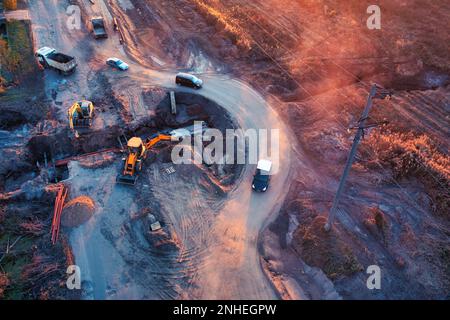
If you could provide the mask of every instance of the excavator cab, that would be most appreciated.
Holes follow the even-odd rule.
[[[127,141],[127,157],[122,159],[123,161],[123,168],[121,173],[117,176],[116,181],[119,183],[135,185],[137,178],[137,172],[141,171],[142,167],[142,161],[146,155],[146,149],[144,144],[141,138],[137,137],[134,137]]]
[[[93,107],[92,102],[88,101],[81,101],[80,104],[82,117],[85,118],[90,118],[91,114],[91,112],[93,109]]]
[[[139,158],[142,158],[145,154],[146,149],[143,142],[141,138],[137,137],[134,137],[127,141],[128,154],[134,154],[138,155]]]
[[[92,102],[87,100],[83,100],[75,103],[70,107],[68,111],[69,125],[71,129],[77,130],[81,128],[89,128],[92,124],[94,113],[94,106]]]

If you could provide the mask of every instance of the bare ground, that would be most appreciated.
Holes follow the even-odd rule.
[[[48,113],[35,128],[15,123],[0,138],[10,160],[3,169],[3,191],[14,191],[24,182],[38,175],[33,163],[43,160],[42,150],[37,154],[30,136],[54,133],[52,126],[64,126],[66,104],[83,92],[94,99],[101,112],[94,125],[99,135],[92,143],[85,140],[58,154],[68,156],[113,142],[113,136],[122,131],[113,126],[126,124],[132,133],[147,122],[156,128],[174,124],[149,122],[148,116],[165,116],[155,108],[165,97],[165,91],[143,83],[154,74],[133,75],[134,81],[124,83],[124,77],[104,68],[102,59],[109,53],[124,52],[138,64],[160,70],[182,69],[200,73],[227,72],[250,83],[260,91],[289,125],[294,139],[290,140],[296,158],[286,188],[286,199],[279,199],[279,215],[263,233],[256,227],[260,221],[247,221],[237,214],[238,208],[253,212],[263,200],[251,198],[251,210],[232,200],[225,208],[221,193],[231,187],[217,182],[217,169],[195,168],[193,183],[184,183],[191,173],[181,166],[172,174],[167,174],[164,156],[159,156],[140,181],[138,191],[112,186],[117,163],[88,169],[75,163],[68,166],[74,195],[89,193],[101,204],[95,218],[71,234],[71,241],[78,261],[88,270],[98,270],[92,276],[97,284],[84,297],[113,298],[171,298],[214,297],[212,291],[219,292],[216,297],[272,297],[270,287],[275,287],[279,297],[290,299],[361,299],[448,298],[449,285],[448,154],[449,71],[448,6],[430,1],[382,1],[382,30],[369,31],[365,26],[367,3],[336,1],[281,1],[261,0],[244,5],[238,0],[206,1],[183,0],[151,2],[130,0],[111,3],[107,6],[125,28],[125,45],[119,47],[116,35],[105,42],[93,44],[85,30],[61,33],[65,23],[60,14],[67,3],[45,6],[44,2],[31,1],[31,8],[40,14],[34,26],[38,42],[66,48],[68,53],[77,52],[87,64],[68,82],[45,73]],[[377,101],[371,115],[371,122],[387,120],[388,124],[370,131],[360,147],[333,230],[328,235],[322,230],[353,135],[347,128],[356,124],[363,107],[370,82],[376,82],[393,91],[391,101]],[[381,291],[367,291],[365,268],[372,264],[379,264],[384,274]],[[223,267],[217,263],[201,264],[204,256],[242,262],[235,268],[222,269],[232,281],[225,284],[212,271]],[[256,248],[259,240],[261,263],[271,283],[251,284],[252,274],[235,275],[238,270],[258,270],[258,255],[249,248]],[[156,213],[165,226],[163,234],[149,235],[145,215]],[[97,12],[105,12],[105,6],[92,6],[84,0],[84,17]],[[32,149],[26,162],[13,161],[25,155],[27,142]],[[111,139],[101,137],[103,127],[110,127]],[[96,258],[101,247],[115,253]],[[98,248],[87,245],[88,239],[99,242]],[[188,230],[198,227],[201,232],[193,233]],[[221,207],[222,216],[214,217]],[[181,116],[179,123],[190,118]],[[226,248],[223,256],[216,253]]]
[[[298,226],[294,228],[285,256],[265,257],[271,265],[272,276],[285,272],[298,280],[303,289],[315,275],[300,276],[294,267],[303,261],[322,269],[344,298],[445,298],[449,275],[447,266],[448,230],[448,121],[449,41],[444,21],[449,20],[446,5],[420,1],[407,4],[401,1],[382,2],[382,30],[370,31],[365,26],[367,2],[351,3],[335,1],[258,1],[244,6],[238,1],[188,1],[178,0],[149,4],[133,0],[129,8],[118,8],[130,15],[136,28],[156,30],[157,50],[166,50],[173,64],[186,65],[186,53],[179,48],[194,42],[212,60],[225,61],[228,70],[249,81],[268,95],[275,95],[286,103],[277,102],[281,113],[289,123],[313,167],[313,179],[308,172],[299,171],[281,212],[282,228],[268,228],[266,238],[274,229],[282,242],[289,229],[288,216],[297,216]],[[328,236],[320,232],[321,217],[327,214],[353,135],[345,130],[356,123],[364,105],[369,83],[375,81],[394,92],[392,100],[378,102],[372,113],[373,122],[388,120],[388,126],[372,130],[361,146],[341,207],[336,229]],[[365,268],[370,264],[380,264],[386,271],[386,288],[380,293],[369,292],[365,287]],[[327,282],[322,280],[322,290],[306,292],[305,297],[320,298],[327,297]],[[342,241],[344,245],[324,250],[329,238]],[[310,255],[306,246],[311,241],[318,241],[316,255]],[[376,210],[384,218],[383,227],[377,226]],[[311,228],[316,231],[312,239],[305,238],[305,232]],[[135,43],[145,42],[145,37],[135,36]],[[276,261],[287,257],[295,257],[282,264]],[[331,261],[323,259],[331,254]]]

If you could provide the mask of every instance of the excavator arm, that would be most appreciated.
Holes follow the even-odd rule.
[[[172,137],[172,136],[164,134],[155,134],[146,140],[145,144],[145,148],[148,150],[160,141],[171,141]]]
[[[68,113],[69,121],[69,125],[71,129],[74,129],[74,121],[75,115],[81,114],[82,111],[80,106],[79,103],[75,103],[69,108]]]

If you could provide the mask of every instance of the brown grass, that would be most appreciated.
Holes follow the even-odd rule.
[[[10,282],[6,274],[1,272],[0,273],[0,299],[3,299],[4,297],[4,293],[6,289],[6,288],[10,283]]]
[[[236,44],[247,50],[252,47],[252,41],[251,36],[247,34],[244,29],[240,26],[240,22],[229,14],[227,14],[227,10],[224,8],[218,8],[219,4],[217,1],[211,1],[195,0],[195,3],[200,10],[206,15],[217,21],[217,23],[235,39]]]
[[[297,230],[294,235],[293,245],[294,249],[307,264],[317,267],[323,270],[328,277],[335,280],[341,276],[348,276],[363,270],[362,266],[353,252],[350,247],[346,245],[337,233],[335,229],[328,233],[324,229],[326,218],[322,216],[318,216],[308,225],[301,225]]]
[[[378,145],[377,150],[382,160],[393,160],[396,168],[399,175],[406,174],[412,170],[416,170],[420,163],[427,169],[446,180],[450,180],[450,157],[438,151],[430,137],[424,134],[416,135],[411,132],[406,133],[392,132],[377,134]]]
[[[441,153],[430,137],[424,134],[416,134],[412,132],[401,133],[387,130],[386,132],[377,132],[372,136],[371,141],[376,141],[373,145],[379,161],[387,164],[392,168],[394,179],[399,179],[411,177],[415,177],[423,183],[429,196],[432,200],[431,209],[434,213],[448,217],[450,210],[450,157],[446,154]]]
[[[363,222],[364,226],[368,229],[371,234],[376,237],[379,238],[386,244],[388,239],[389,233],[388,235],[389,227],[388,222],[383,212],[379,208],[375,207],[368,208],[368,216]]]

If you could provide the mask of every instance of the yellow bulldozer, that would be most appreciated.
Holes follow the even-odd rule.
[[[118,174],[116,180],[118,183],[134,185],[136,182],[138,177],[138,173],[142,170],[142,165],[147,156],[148,151],[156,144],[160,141],[170,141],[173,137],[170,135],[158,133],[143,141],[140,137],[134,137],[128,140],[127,145],[127,157],[122,159],[123,161],[123,167],[121,173]]]
[[[94,115],[94,106],[92,102],[87,100],[83,100],[74,103],[69,109],[68,112],[69,124],[70,128],[74,130],[78,130],[82,128],[88,128],[92,126],[93,119]]]

